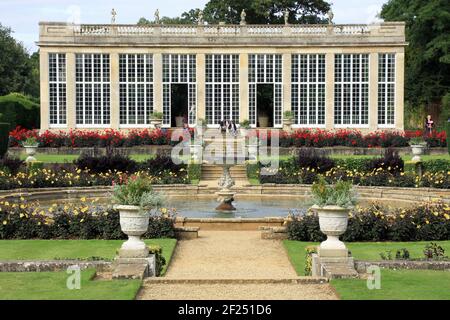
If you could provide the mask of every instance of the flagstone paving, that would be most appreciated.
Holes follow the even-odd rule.
[[[145,281],[137,299],[172,299],[177,300],[190,299],[194,300],[211,299],[263,299],[286,300],[317,299],[337,299],[334,291],[328,283],[298,283],[290,282],[289,279],[299,279],[290,262],[280,241],[260,240],[260,232],[238,231],[200,231],[198,239],[186,241],[179,241],[170,266],[164,279],[167,283],[150,279]]]

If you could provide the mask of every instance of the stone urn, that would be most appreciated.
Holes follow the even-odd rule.
[[[292,126],[294,122],[293,121],[291,118],[285,118],[283,121],[283,130],[289,132],[292,130]]]
[[[196,163],[200,162],[202,158],[202,144],[198,143],[191,143],[190,146],[190,152],[192,160]]]
[[[159,119],[154,118],[150,119],[150,125],[154,128],[161,128],[162,124],[162,119]]]
[[[423,155],[425,150],[426,146],[425,144],[417,144],[415,145],[411,145],[411,148],[413,156],[412,161],[415,162],[420,162],[421,160],[421,155]]]
[[[337,206],[330,206],[321,207],[317,206],[312,207],[318,212],[320,229],[327,237],[327,240],[321,243],[319,249],[319,256],[336,257],[345,257],[348,255],[348,251],[345,245],[339,238],[347,229],[350,209]]]
[[[24,146],[26,153],[29,156],[26,158],[26,162],[33,162],[37,161],[35,157],[34,156],[36,155],[38,147],[38,145],[24,145]]]
[[[142,235],[146,233],[149,223],[149,212],[143,212],[139,206],[117,205],[113,207],[120,212],[120,222],[121,230],[128,236],[128,240],[121,247],[119,255],[122,257],[132,258],[147,257],[149,253],[147,246],[141,238]]]

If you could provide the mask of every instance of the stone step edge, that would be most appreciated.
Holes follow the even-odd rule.
[[[268,279],[206,279],[179,279],[157,278],[148,278],[144,280],[144,284],[323,284],[328,283],[328,279],[324,277],[306,277],[291,278],[281,279],[274,278]]]

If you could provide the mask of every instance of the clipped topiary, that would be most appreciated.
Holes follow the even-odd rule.
[[[9,138],[10,124],[8,123],[0,123],[0,158],[3,158],[6,154],[8,150]]]

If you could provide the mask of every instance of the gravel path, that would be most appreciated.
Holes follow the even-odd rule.
[[[175,253],[165,277],[169,282],[173,281],[177,283],[159,283],[149,280],[145,282],[137,298],[145,300],[287,300],[314,300],[337,299],[334,291],[329,284],[295,283],[280,281],[276,284],[276,279],[294,279],[298,277],[290,263],[281,242],[260,239],[260,232],[236,231],[200,231],[199,239],[187,241],[179,241]],[[251,280],[252,283],[240,283],[238,279],[273,279],[275,282]],[[199,283],[194,279],[216,279],[210,283]],[[178,283],[180,279],[187,280],[187,283]],[[229,279],[237,279],[235,282]]]
[[[157,284],[145,283],[137,299],[148,300],[333,300],[338,299],[329,284],[273,284],[269,283],[261,284],[166,284]]]
[[[200,231],[199,239],[179,242],[173,259],[167,273],[166,278],[173,279],[260,279],[293,278],[297,276],[295,271],[291,265],[280,241],[260,240],[261,232],[223,231]]]

